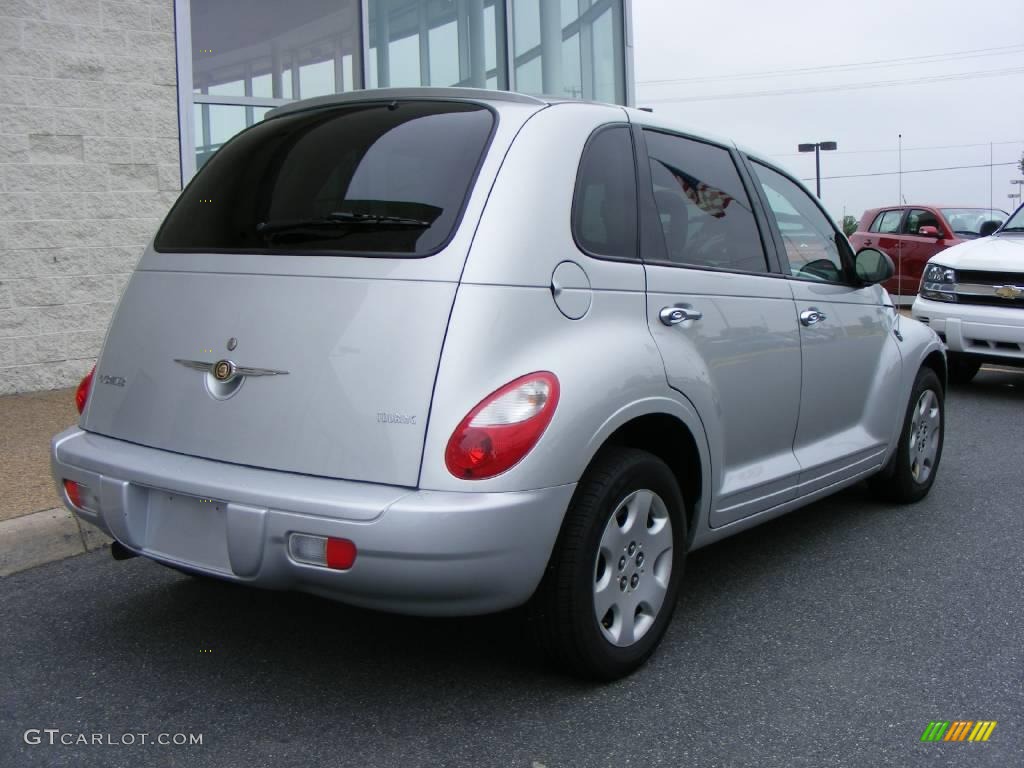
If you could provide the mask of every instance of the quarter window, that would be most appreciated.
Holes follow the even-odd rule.
[[[843,282],[845,271],[842,254],[850,249],[844,238],[839,234],[823,211],[806,192],[795,183],[781,174],[761,164],[754,163],[755,172],[760,181],[784,244],[792,276],[803,279],[830,282]]]
[[[885,234],[894,234],[899,233],[900,223],[902,216],[902,210],[885,211],[878,215],[871,227],[869,231]]]
[[[767,273],[768,267],[763,246],[749,199],[734,162],[728,150],[698,141],[651,131],[645,131],[655,199],[666,247],[667,260],[674,264],[759,273]]]
[[[628,126],[618,125],[597,130],[585,148],[578,174],[572,214],[573,233],[579,246],[589,254],[615,258],[636,258],[637,240],[637,212],[636,179],[632,139]]]

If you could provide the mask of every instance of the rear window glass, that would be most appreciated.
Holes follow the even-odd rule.
[[[327,108],[282,116],[254,126],[225,145],[202,168],[167,217],[154,242],[157,251],[275,253],[345,253],[415,257],[430,255],[444,247],[457,225],[493,128],[494,115],[482,106],[460,103],[408,101]]]

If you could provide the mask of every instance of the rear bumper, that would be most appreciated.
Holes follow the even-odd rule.
[[[525,603],[540,582],[575,485],[499,494],[438,492],[304,476],[222,463],[144,447],[71,428],[53,438],[51,453],[52,471],[64,504],[82,519],[100,527],[132,551],[181,568],[263,588],[306,591],[359,606],[418,615],[469,615],[498,611]],[[350,539],[359,551],[352,569],[341,572],[297,562],[288,555],[288,535],[293,532]],[[209,501],[198,514],[205,518],[202,538],[176,534],[173,513],[162,501],[172,495]],[[76,509],[63,491],[64,478],[90,488],[93,509]]]
[[[978,305],[968,305],[940,302],[918,297],[913,304],[912,317],[925,323],[944,339],[947,349],[951,352],[976,355],[988,359],[997,359],[1009,363],[1024,364],[1024,311],[1015,307],[997,307]]]

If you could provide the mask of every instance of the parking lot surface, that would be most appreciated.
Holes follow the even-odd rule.
[[[516,614],[457,620],[411,619],[356,610],[303,595],[268,593],[196,580],[142,559],[116,562],[103,550],[0,579],[0,670],[0,766],[82,766],[547,766],[1014,766],[1024,764],[1024,373],[983,371],[970,387],[949,394],[946,448],[937,483],[927,500],[906,509],[880,504],[859,487],[691,555],[682,597],[664,644],[649,664],[627,680],[603,686],[585,684],[554,674],[530,651]],[[921,743],[921,734],[932,720],[994,720],[998,723],[987,743]],[[126,734],[202,734],[202,745],[121,744]],[[29,729],[58,729],[57,743],[26,744]],[[65,740],[101,733],[104,744],[58,743]]]

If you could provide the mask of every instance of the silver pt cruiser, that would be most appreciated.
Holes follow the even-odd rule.
[[[930,491],[941,458],[946,365],[942,346],[931,329],[898,315],[881,283],[893,273],[888,257],[871,249],[855,254],[817,200],[785,171],[729,142],[694,134],[641,110],[462,89],[378,90],[310,100],[282,107],[220,148],[185,189],[143,255],[120,301],[96,367],[79,388],[80,425],[53,438],[51,467],[65,502],[77,515],[113,535],[115,557],[142,555],[183,571],[267,588],[300,590],[369,608],[423,615],[479,615],[526,604],[538,640],[556,661],[575,674],[608,680],[631,672],[653,652],[672,617],[686,553],[866,479],[886,499],[912,503]]]

